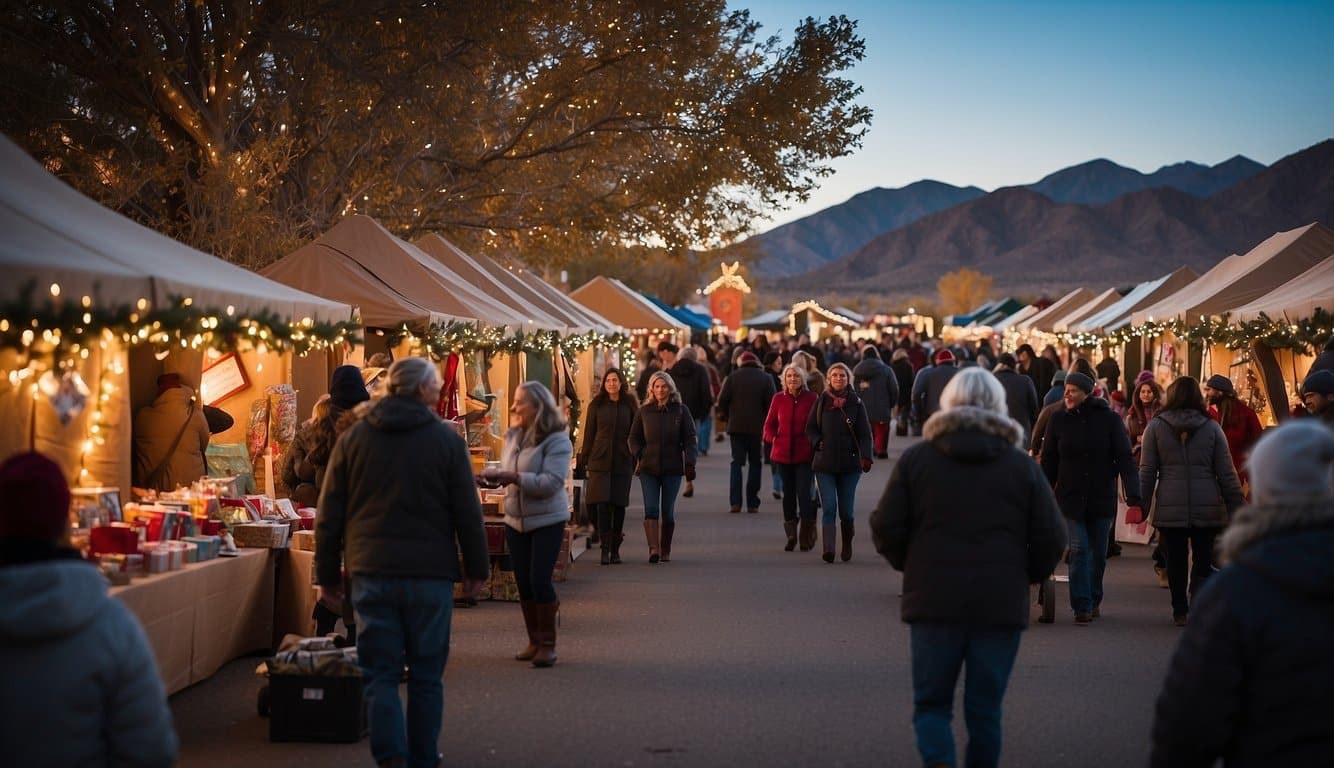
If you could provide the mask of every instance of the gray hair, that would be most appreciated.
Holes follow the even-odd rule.
[[[788,363],[782,370],[780,376],[780,380],[784,380],[782,386],[786,386],[785,382],[786,374],[790,369],[800,374],[802,389],[809,390],[808,381],[808,375],[807,371],[795,363]]]
[[[391,396],[416,397],[421,387],[434,378],[438,379],[439,375],[431,362],[421,357],[405,357],[393,362],[388,371],[387,394]]]
[[[695,347],[691,346],[687,346],[680,351],[678,358],[680,359],[698,362],[699,358],[699,354]]]
[[[537,413],[534,419],[532,430],[536,438],[534,442],[540,442],[549,435],[567,428],[568,422],[561,411],[552,392],[541,382],[531,380],[521,383],[516,389],[516,397],[518,392],[524,393],[537,407]]]
[[[680,403],[681,399],[677,388],[673,379],[669,373],[659,371],[652,374],[646,385],[646,401],[652,403],[656,403],[656,399],[652,396],[652,388],[654,383],[660,379],[665,381],[669,390],[668,403]]]
[[[1009,414],[1004,387],[992,373],[981,367],[963,368],[950,380],[941,394],[940,403],[942,411],[962,407],[974,407],[993,412],[1008,418]]]

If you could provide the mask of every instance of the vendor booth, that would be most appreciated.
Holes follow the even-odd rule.
[[[268,647],[273,620],[274,558],[267,548],[237,551],[232,558],[215,560],[221,540],[208,530],[224,526],[217,495],[182,501],[132,520],[132,425],[137,407],[155,400],[160,372],[173,373],[196,394],[191,406],[213,403],[244,430],[252,400],[267,401],[269,384],[288,386],[299,353],[323,363],[324,355],[343,351],[355,330],[352,307],[289,288],[190,248],[128,220],[63,184],[6,139],[0,139],[0,256],[7,275],[0,296],[0,457],[35,449],[61,463],[74,488],[74,539],[118,586],[112,592],[136,613],[145,628],[169,692],[196,682],[242,652]],[[207,373],[226,358],[226,377]],[[234,429],[214,434],[214,443],[236,433]],[[239,479],[225,479],[219,485],[234,488]]]
[[[634,340],[635,346],[641,349],[652,348],[660,341],[667,340],[679,345],[688,342],[688,329],[685,324],[660,309],[649,300],[620,281],[613,278],[598,276],[570,292],[570,298],[602,315],[627,330]],[[627,374],[633,377],[638,372],[632,372],[627,369]]]

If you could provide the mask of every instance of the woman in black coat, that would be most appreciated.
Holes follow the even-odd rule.
[[[1029,614],[1029,585],[1043,581],[1054,570],[1066,543],[1064,524],[1043,473],[1023,450],[1021,426],[1008,416],[1004,388],[989,372],[979,367],[961,370],[944,389],[940,410],[924,424],[924,441],[905,450],[869,523],[876,548],[904,576],[901,616],[911,627],[914,722],[921,758],[925,765],[956,764],[950,721],[958,673],[967,658],[968,765],[996,765],[1001,751],[1001,701]]]
[[[1329,765],[1334,754],[1334,654],[1330,653],[1329,638],[1334,635],[1334,510],[1334,431],[1312,419],[1290,421],[1260,439],[1246,464],[1252,485],[1251,505],[1240,510],[1221,539],[1222,570],[1210,578],[1193,606],[1158,699],[1152,728],[1152,767],[1213,766],[1220,758],[1226,767]]]
[[[596,509],[596,519],[601,545],[601,564],[621,564],[620,545],[624,538],[623,525],[629,500],[635,464],[628,442],[631,426],[638,410],[638,403],[632,388],[628,387],[620,369],[610,368],[604,374],[598,392],[589,404],[581,446],[574,472],[576,479],[585,477],[584,501]]]
[[[1149,423],[1143,435],[1140,459],[1140,484],[1144,498],[1153,504],[1153,522],[1163,539],[1174,620],[1179,627],[1186,624],[1189,607],[1187,584],[1188,550],[1190,563],[1189,600],[1193,599],[1215,567],[1215,539],[1244,501],[1225,435],[1220,425],[1208,416],[1198,380],[1184,375],[1169,385],[1163,409]]]
[[[856,488],[861,474],[869,472],[872,465],[873,444],[870,423],[864,404],[853,390],[851,370],[842,362],[830,366],[826,375],[827,387],[812,410],[806,426],[807,436],[815,451],[812,464],[823,509],[822,528],[824,562],[834,562],[836,516],[840,524],[842,534],[841,561],[851,560]]]
[[[694,421],[688,409],[682,404],[673,380],[669,374],[660,371],[651,375],[648,382],[649,399],[638,411],[632,424],[628,441],[630,450],[636,461],[636,473],[639,477],[644,500],[645,513],[644,526],[650,555],[649,563],[670,562],[671,547],[675,526],[674,505],[684,479],[694,481],[697,450],[697,438]]]
[[[893,352],[890,366],[894,372],[898,387],[898,396],[895,404],[896,434],[905,437],[908,433],[908,423],[911,404],[912,386],[915,374],[912,364],[906,349],[897,349]]]

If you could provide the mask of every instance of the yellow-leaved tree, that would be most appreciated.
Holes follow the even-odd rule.
[[[992,287],[992,278],[972,269],[965,267],[945,274],[937,281],[937,288],[940,298],[942,311],[947,314],[961,314],[971,311],[987,299]]]

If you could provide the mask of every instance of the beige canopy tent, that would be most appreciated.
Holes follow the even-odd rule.
[[[1052,328],[1057,332],[1066,332],[1071,330],[1071,326],[1093,315],[1118,301],[1123,295],[1115,288],[1110,288],[1086,302],[1074,308],[1063,316],[1052,323]]]
[[[1033,315],[1017,324],[1017,330],[1021,333],[1029,333],[1037,331],[1050,331],[1057,320],[1096,297],[1092,291],[1086,288],[1077,288],[1054,302],[1045,309]]]
[[[0,288],[0,302],[15,302],[30,285],[36,310],[66,299],[85,304],[91,310],[167,308],[174,298],[188,299],[198,308],[242,317],[270,313],[295,321],[335,322],[352,320],[353,307],[293,289],[166,238],[100,205],[56,179],[8,139],[0,138],[0,263],[7,275]],[[198,350],[171,350],[165,360],[148,347],[134,347],[135,355],[117,337],[107,334],[63,375],[62,386],[86,390],[84,407],[61,420],[56,408],[61,392],[43,398],[35,380],[54,379],[57,372],[44,372],[45,361],[25,359],[10,349],[0,355],[0,457],[35,448],[59,461],[76,484],[100,483],[120,488],[126,501],[129,497],[133,408],[153,398],[156,375],[166,363],[181,372],[199,371],[203,353]],[[291,377],[291,357],[251,351],[240,356],[249,371],[249,391]],[[245,420],[233,414],[243,430]]]
[[[647,299],[616,279],[598,276],[571,292],[570,297],[636,334],[669,334],[687,331],[684,325],[661,310]]]
[[[1130,322],[1131,314],[1139,308],[1153,304],[1165,297],[1180,290],[1197,278],[1198,274],[1188,267],[1183,266],[1168,274],[1153,280],[1138,284],[1123,297],[1099,311],[1070,325],[1070,330],[1078,332],[1109,332],[1119,329]]]
[[[1237,322],[1245,322],[1258,319],[1261,313],[1274,320],[1296,321],[1313,316],[1317,308],[1334,312],[1334,251],[1331,255],[1298,276],[1258,299],[1229,310],[1230,317]]]
[[[467,281],[528,319],[530,328],[566,332],[578,330],[578,326],[571,323],[570,318],[563,316],[540,296],[526,287],[517,279],[502,270],[496,271],[488,270],[482,262],[490,260],[468,254],[440,235],[433,233],[417,239],[413,244],[424,253]]]
[[[1317,222],[1304,227],[1275,234],[1241,256],[1231,256],[1179,291],[1133,313],[1132,321],[1135,326],[1152,320],[1163,321],[1178,317],[1193,320],[1201,316],[1214,316],[1258,299],[1321,262],[1334,252],[1334,231]]]
[[[378,283],[379,290],[369,295],[396,307],[406,303],[430,311],[432,319],[458,319],[520,329],[530,325],[523,315],[493,298],[411,244],[396,237],[369,216],[353,215],[346,218],[325,234],[266,269],[264,273],[307,291],[324,295],[353,295],[354,290]],[[356,270],[347,262],[338,272],[326,272],[324,266],[336,257],[356,264],[375,280],[361,278],[349,285],[340,280]],[[379,325],[365,318],[367,325]]]

